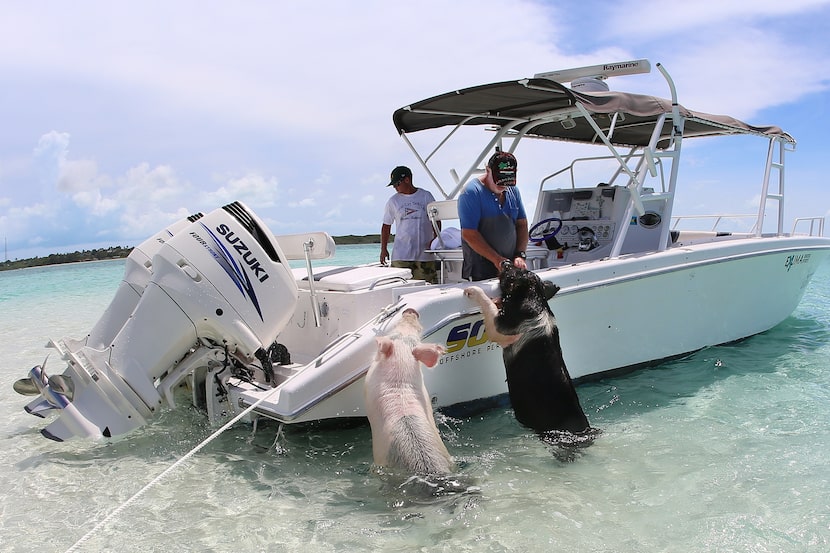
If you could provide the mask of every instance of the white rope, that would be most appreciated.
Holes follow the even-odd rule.
[[[263,402],[271,397],[279,388],[276,388],[245,409],[186,454],[161,473],[97,524],[93,528],[66,551],[66,553],[71,553],[75,551],[84,543],[97,533],[108,523],[115,518],[130,505],[142,496],[146,492],[157,484],[180,465],[199,451],[226,430],[252,411]]]

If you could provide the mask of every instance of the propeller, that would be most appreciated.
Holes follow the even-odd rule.
[[[47,376],[45,372],[45,367],[48,356],[42,365],[35,366],[30,372],[29,376],[18,380],[13,383],[13,387],[14,391],[22,395],[28,396],[39,395],[42,389],[47,386],[52,390],[65,396],[69,401],[73,400],[75,388],[74,383],[69,375],[59,375]]]

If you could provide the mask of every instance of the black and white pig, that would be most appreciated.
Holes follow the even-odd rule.
[[[488,338],[502,346],[510,400],[517,420],[523,425],[543,434],[556,431],[588,436],[595,433],[585,415],[563,358],[557,324],[548,302],[560,289],[555,284],[541,280],[535,273],[505,263],[499,277],[501,292],[500,308],[477,285],[465,288],[465,294],[478,303],[483,314]]]
[[[365,407],[371,427],[373,458],[376,465],[422,475],[443,475],[451,473],[455,467],[454,462],[444,444],[435,423],[431,404],[419,363],[433,368],[445,349],[437,344],[425,344],[420,341],[422,329],[417,311],[408,308],[403,313],[393,332],[388,335],[377,338],[377,353],[365,379]]]

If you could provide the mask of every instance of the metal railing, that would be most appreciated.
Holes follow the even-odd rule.
[[[791,234],[795,236],[798,225],[801,223],[809,223],[809,231],[806,235],[813,236],[824,236],[824,229],[825,217],[821,217],[809,217],[797,218],[794,220],[793,227]],[[817,226],[817,234],[813,234]]]
[[[705,220],[709,219],[713,220],[711,228],[707,229],[711,232],[717,231],[720,224],[725,220],[732,220],[752,218],[757,218],[757,214],[716,214],[712,215],[672,216],[672,230],[677,230],[678,225],[683,221],[694,220]],[[757,221],[756,222],[748,232],[754,232]]]

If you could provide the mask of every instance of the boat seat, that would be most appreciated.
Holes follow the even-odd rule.
[[[439,283],[443,284],[447,282],[462,282],[461,271],[463,255],[460,245],[460,230],[448,228],[442,230],[442,220],[458,220],[457,200],[431,201],[427,206],[427,213],[436,235],[430,248],[426,252],[431,253],[439,264]],[[452,231],[457,231],[458,241],[453,240],[455,233]]]
[[[306,233],[277,235],[274,237],[288,260],[300,260],[305,259],[307,253],[311,260],[327,259],[333,256],[336,249],[336,245],[333,239],[328,233],[319,231]]]
[[[407,268],[385,267],[376,265],[368,266],[323,266],[313,268],[314,288],[319,291],[334,291],[347,292],[397,284],[398,285],[406,283],[412,279],[412,271]],[[306,268],[293,268],[292,272],[299,288],[308,290],[310,288],[308,280],[308,273]]]

